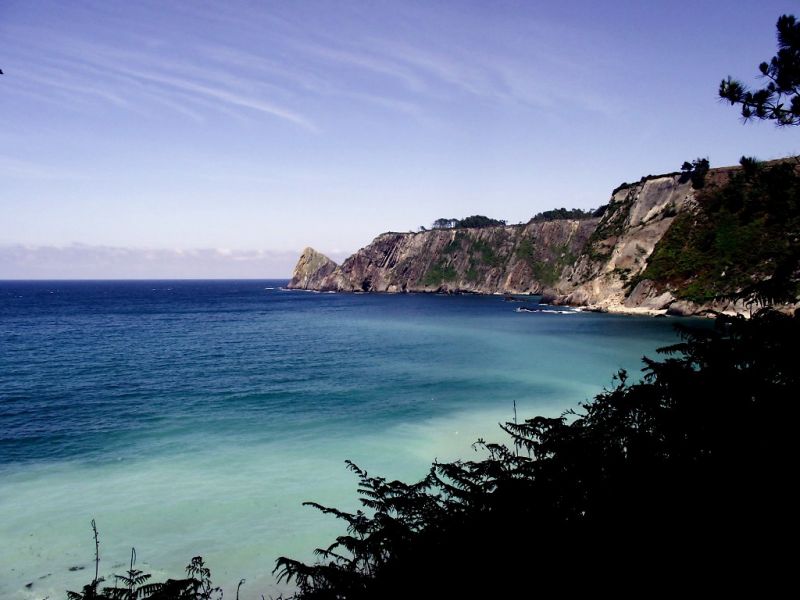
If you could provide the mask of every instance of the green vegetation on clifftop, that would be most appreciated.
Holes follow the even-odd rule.
[[[432,225],[432,229],[475,228],[506,226],[506,220],[493,219],[482,215],[473,215],[462,219],[446,218],[442,218],[436,219]]]
[[[781,278],[792,288],[783,300],[797,298],[797,273],[800,256],[800,180],[795,159],[762,166],[751,159],[742,159],[742,169],[730,175],[728,181],[711,181],[699,196],[697,209],[679,214],[671,227],[656,246],[645,270],[638,279],[651,279],[660,285],[672,288],[678,297],[700,303],[721,295],[735,295],[762,280]]]
[[[556,220],[582,220],[602,216],[606,208],[606,204],[599,208],[586,210],[575,208],[571,209],[561,208],[544,211],[536,214],[530,219],[529,223],[538,222],[544,222]]]

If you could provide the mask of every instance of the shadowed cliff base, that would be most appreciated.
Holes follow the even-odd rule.
[[[795,157],[765,163],[743,158],[740,166],[709,169],[705,158],[684,165],[683,172],[643,177],[638,183],[618,186],[600,216],[578,219],[533,219],[526,225],[436,229],[414,233],[384,233],[339,265],[308,247],[296,265],[289,288],[331,291],[472,293],[491,294],[542,294],[553,303],[588,307],[594,310],[648,314],[698,315],[718,313],[751,315],[754,304],[769,304],[789,312],[798,306],[800,271],[800,221],[798,161]],[[784,294],[766,290],[781,280]]]

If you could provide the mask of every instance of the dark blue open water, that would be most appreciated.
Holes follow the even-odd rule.
[[[394,477],[418,478],[435,457],[443,460],[471,455],[470,443],[479,436],[502,439],[495,423],[512,418],[514,401],[521,417],[559,413],[597,394],[620,366],[639,372],[639,357],[675,340],[671,320],[586,313],[517,313],[518,304],[495,297],[462,296],[321,294],[280,290],[285,281],[0,282],[0,598],[62,598],[65,587],[88,582],[93,549],[88,521],[97,519],[104,550],[101,571],[112,572],[135,544],[141,562],[159,574],[177,575],[192,555],[204,554],[216,580],[231,592],[240,578],[247,578],[242,600],[276,592],[269,571],[280,553],[309,559],[311,550],[339,532],[338,524],[299,505],[304,500],[354,507],[354,481],[342,465],[348,457],[374,472]]]

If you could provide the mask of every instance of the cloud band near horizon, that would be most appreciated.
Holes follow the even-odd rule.
[[[111,272],[114,279],[288,279],[301,251],[234,250],[221,248],[177,249],[154,249],[73,244],[66,246],[34,246],[19,244],[0,245],[0,279],[108,279]],[[331,258],[339,263],[345,257],[342,253],[331,252]]]

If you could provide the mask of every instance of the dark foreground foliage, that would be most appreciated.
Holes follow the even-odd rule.
[[[67,600],[222,600],[223,592],[219,587],[214,587],[211,580],[211,572],[200,556],[194,557],[186,568],[186,577],[179,579],[168,579],[163,582],[152,582],[150,574],[136,568],[136,551],[132,547],[129,569],[122,574],[114,574],[114,585],[104,585],[105,579],[99,576],[99,565],[100,561],[98,532],[94,519],[91,524],[94,537],[95,551],[95,575],[92,581],[84,586],[80,592],[67,591]],[[241,588],[243,580],[238,584]],[[236,599],[239,596],[237,588]]]
[[[659,361],[645,359],[644,378],[633,383],[620,371],[614,386],[575,412],[556,419],[540,417],[501,426],[512,437],[509,446],[478,441],[477,446],[489,455],[481,460],[434,464],[426,478],[412,484],[372,476],[352,463],[348,464],[358,478],[362,509],[353,514],[308,503],[346,522],[348,532],[318,554],[315,565],[280,557],[275,569],[279,579],[296,583],[299,599],[434,598],[520,598],[559,593],[618,591],[649,597],[667,590],[686,592],[758,589],[763,594],[788,575],[791,552],[778,542],[786,536],[795,514],[796,405],[800,395],[800,319],[764,310],[751,319],[719,317],[713,328],[681,329],[683,342],[660,351],[668,357]]]

